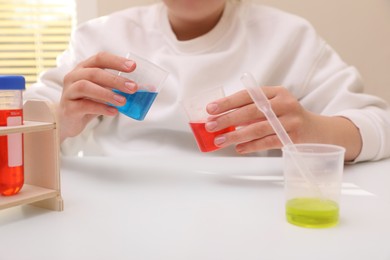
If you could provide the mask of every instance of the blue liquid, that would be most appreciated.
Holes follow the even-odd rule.
[[[156,92],[151,92],[143,90],[138,91],[133,94],[124,93],[120,91],[116,90],[113,90],[116,92],[125,97],[127,101],[125,105],[123,106],[115,106],[118,110],[120,112],[134,119],[139,120],[143,120],[145,117],[156,97],[158,93]]]

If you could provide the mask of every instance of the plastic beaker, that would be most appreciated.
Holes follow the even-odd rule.
[[[313,228],[322,228],[334,226],[339,222],[339,203],[344,165],[344,158],[345,148],[336,145],[318,144],[294,144],[282,147],[283,154],[286,204],[286,218],[289,223],[299,226]],[[319,197],[317,192],[313,190],[312,185],[305,180],[296,162],[296,158],[299,158],[314,177],[316,184],[322,192],[321,197]]]
[[[126,104],[122,106],[115,106],[118,110],[120,112],[136,120],[144,120],[145,117],[157,96],[161,89],[163,83],[168,76],[168,72],[151,62],[143,58],[132,53],[128,53],[126,58],[135,62],[136,64],[136,69],[132,72],[129,73],[119,72],[119,76],[125,77],[135,82],[138,86],[138,90],[133,94],[129,94],[115,89],[113,90],[126,98]]]
[[[209,132],[205,129],[205,125],[208,117],[210,117],[206,110],[206,106],[213,101],[224,97],[225,93],[222,87],[218,87],[203,92],[197,95],[187,99],[183,100],[183,106],[185,110],[189,120],[189,124],[196,140],[198,146],[201,152],[209,152],[217,150],[221,148],[214,144],[214,139],[218,136],[235,130],[235,127],[230,127],[214,132]]]

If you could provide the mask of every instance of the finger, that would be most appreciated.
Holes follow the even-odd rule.
[[[113,116],[115,115],[119,112],[116,108],[106,104],[95,102],[91,100],[85,99],[78,99],[80,100],[75,100],[65,103],[67,104],[62,106],[63,114],[64,116],[76,118],[83,118],[87,115],[100,115]]]
[[[238,92],[227,97],[217,100],[208,104],[206,109],[209,114],[214,115],[227,112],[228,111],[253,103],[253,101],[250,96],[246,90],[242,90]],[[275,97],[279,89],[279,87],[274,87],[264,86],[262,88],[264,92],[268,99],[271,99]]]
[[[263,138],[270,135],[274,134],[272,127],[265,121],[263,121],[239,128],[235,131],[224,134],[219,136],[215,138],[214,143],[219,147],[225,147],[233,144],[237,144],[249,142],[254,140]]]
[[[59,114],[62,119],[63,125],[61,128],[61,138],[64,138],[78,135],[92,119],[99,115],[114,116],[118,114],[118,110],[114,107],[109,106],[104,104],[94,102],[86,99],[82,99],[68,102],[61,102],[61,108]]]
[[[243,143],[236,145],[236,151],[240,154],[245,154],[260,151],[262,151],[274,149],[278,149],[282,147],[282,145],[279,140],[277,136],[273,134],[260,139],[253,140],[249,142]]]
[[[212,132],[218,131],[225,128],[229,126],[238,126],[245,125],[259,121],[264,121],[265,119],[263,113],[259,110],[257,108],[254,104],[249,104],[237,109],[218,116],[210,116],[207,120],[205,127],[206,127],[207,131]]]
[[[71,88],[64,91],[63,96],[63,100],[71,100],[88,99],[93,100],[97,103],[109,103],[114,105],[121,106],[126,103],[126,98],[123,96],[116,93],[110,89],[104,88],[98,85],[86,80],[79,80],[71,86]]]
[[[128,72],[135,70],[136,66],[135,62],[127,59],[127,58],[115,55],[108,52],[99,52],[99,53],[93,56],[82,62],[78,65],[78,67],[87,68],[94,68],[111,69],[119,71]]]
[[[112,70],[126,72],[131,72],[135,70],[136,66],[135,62],[127,59],[127,58],[119,56],[106,52],[101,52],[78,64],[75,70],[70,73],[66,76],[64,81],[65,85],[69,85],[81,79],[86,79],[91,81],[97,84],[105,87],[114,88],[119,90],[123,92],[133,94],[137,89],[137,85],[132,81],[126,78],[120,76],[107,70]]]
[[[222,113],[224,113],[233,109],[239,108],[252,102],[252,101],[245,89],[234,94],[215,101],[208,104],[206,108],[207,112],[211,115],[216,115]]]
[[[65,81],[65,85],[71,85],[79,81],[89,81],[94,83],[103,87],[120,90],[120,91],[131,94],[137,91],[137,85],[132,81],[126,78],[113,73],[106,70],[103,70],[99,68],[86,68],[75,70],[66,76]]]

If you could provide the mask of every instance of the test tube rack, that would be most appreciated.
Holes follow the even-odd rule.
[[[12,126],[0,127],[0,135],[5,135],[15,133],[23,133],[24,137],[24,172],[25,182],[20,192],[11,196],[0,196],[0,210],[26,204],[57,211],[63,211],[63,200],[61,196],[60,183],[60,147],[58,127],[58,122],[54,105],[48,101],[31,100],[27,100],[23,107],[24,124],[20,126]]]

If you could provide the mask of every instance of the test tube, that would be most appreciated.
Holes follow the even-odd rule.
[[[0,194],[7,196],[17,194],[21,189],[24,183],[23,142],[23,133],[12,133],[14,134],[2,135],[0,137]],[[15,126],[23,124],[23,103],[22,94],[25,87],[25,80],[23,76],[15,75],[0,75],[0,126]]]

